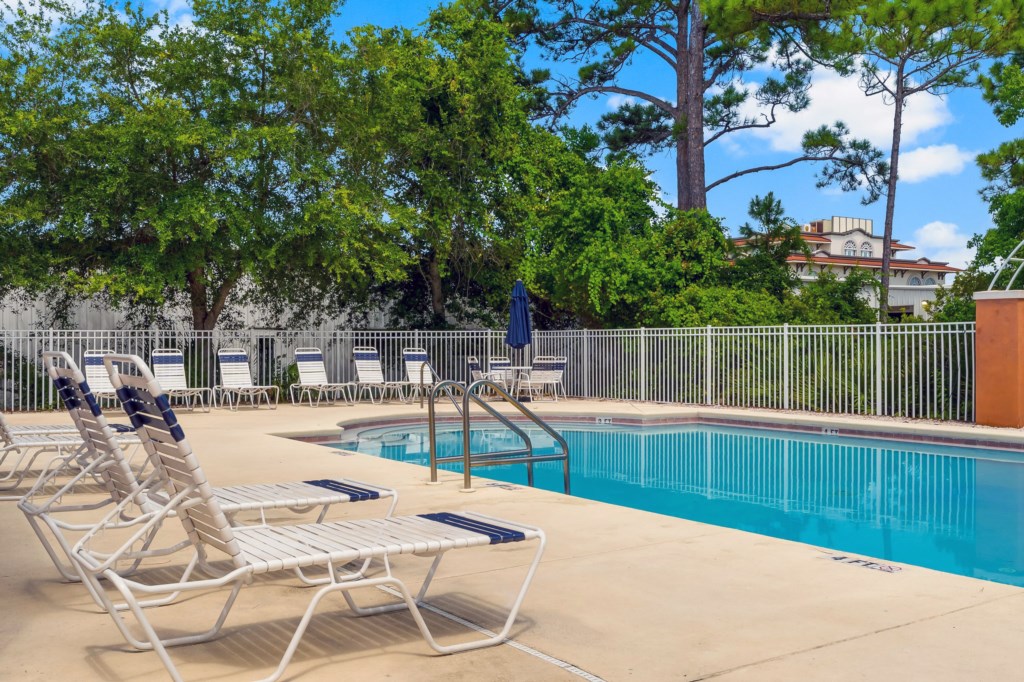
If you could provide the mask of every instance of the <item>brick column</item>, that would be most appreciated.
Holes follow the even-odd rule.
[[[1024,426],[1024,290],[976,292],[974,297],[977,305],[976,324],[976,422],[984,425],[1019,428]]]

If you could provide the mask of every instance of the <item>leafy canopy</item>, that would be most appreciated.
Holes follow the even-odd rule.
[[[884,168],[880,153],[866,141],[854,139],[842,122],[806,133],[801,153],[786,162],[737,170],[717,179],[705,179],[704,150],[732,133],[775,125],[779,115],[802,111],[809,105],[811,63],[792,42],[780,40],[779,31],[786,27],[812,25],[850,10],[858,4],[844,0],[691,0],[657,1],[491,0],[507,25],[526,42],[537,44],[547,59],[578,69],[534,73],[534,81],[550,77],[549,115],[557,119],[572,109],[583,98],[612,93],[626,98],[622,106],[601,116],[597,126],[609,150],[643,155],[669,150],[676,154],[676,188],[678,209],[705,208],[707,191],[744,175],[778,169],[804,162],[822,163],[819,183],[867,190],[866,201],[878,199],[876,178]],[[655,89],[642,87],[634,76],[636,69],[660,71],[665,77]],[[758,113],[749,114],[751,104],[757,104]]]
[[[337,51],[329,35],[337,3],[324,0],[194,0],[194,25],[170,25],[166,15],[127,5],[123,10],[90,0],[78,11],[44,0],[33,11],[21,5],[0,32],[2,107],[0,122],[2,168],[0,234],[22,236],[37,244],[35,269],[44,282],[82,295],[102,292],[135,305],[187,302],[195,328],[212,329],[229,302],[242,296],[310,307],[368,286],[371,281],[399,277],[405,256],[398,244],[388,196],[349,164],[348,144],[359,121],[358,104],[345,89]]]

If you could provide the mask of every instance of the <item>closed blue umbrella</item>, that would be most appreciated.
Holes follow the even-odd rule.
[[[532,343],[532,336],[528,296],[522,280],[517,280],[513,288],[510,312],[510,318],[506,338],[506,344],[515,349],[520,349]]]

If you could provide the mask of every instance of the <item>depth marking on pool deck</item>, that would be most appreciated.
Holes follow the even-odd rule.
[[[902,567],[889,564],[881,564],[867,559],[863,559],[847,555],[836,555],[824,557],[834,561],[850,565],[858,566],[887,573],[896,573],[902,571]]]
[[[533,648],[508,638],[506,638],[502,643],[562,669],[569,673],[591,682],[605,682],[605,680],[570,663],[544,653]],[[496,633],[440,608],[429,604],[423,603],[420,608],[457,623],[488,637],[494,637]],[[402,598],[402,594],[398,590],[378,584],[377,588],[397,598]]]

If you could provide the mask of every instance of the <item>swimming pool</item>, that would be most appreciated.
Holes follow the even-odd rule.
[[[576,496],[883,559],[1011,584],[1024,586],[1024,457],[1012,452],[768,430],[697,425],[645,427],[559,424],[558,428],[569,442],[572,490]],[[427,428],[400,426],[365,430],[334,446],[395,460],[428,465]],[[510,449],[522,444],[515,434],[497,425],[472,429],[473,451]],[[476,475],[517,484],[526,483],[525,464],[478,468]],[[537,487],[561,491],[561,462],[535,464]],[[461,454],[461,427],[439,426],[438,447],[442,455]],[[553,452],[557,446],[541,432],[529,430],[537,452]]]

